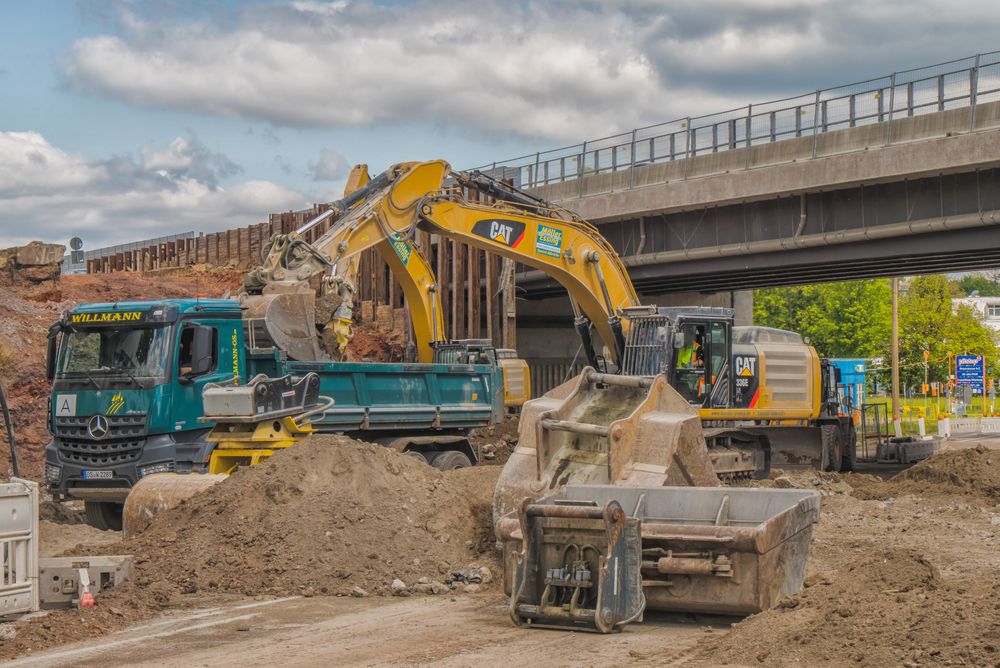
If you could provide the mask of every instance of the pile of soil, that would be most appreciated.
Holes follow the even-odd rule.
[[[354,588],[373,594],[388,594],[394,578],[412,586],[422,576],[438,583],[482,557],[492,544],[491,497],[498,473],[497,467],[479,467],[444,473],[406,455],[387,448],[337,436],[319,435],[308,438],[258,466],[238,469],[232,476],[175,508],[157,515],[147,530],[122,544],[121,550],[136,555],[137,584],[172,590],[176,593],[217,592],[275,596],[296,594],[359,595]]]
[[[515,415],[508,415],[500,423],[472,430],[470,434],[470,441],[479,453],[481,463],[501,466],[506,463],[518,443],[519,416]]]
[[[404,359],[406,347],[404,337],[396,333],[387,333],[377,328],[372,322],[355,322],[352,328],[352,336],[347,349],[347,360],[356,362],[360,361],[377,362],[398,362]]]
[[[936,568],[919,552],[905,548],[887,547],[854,557],[838,570],[810,575],[802,592],[782,601],[777,608],[750,617],[734,625],[730,633],[702,646],[698,657],[716,663],[734,663],[746,665],[852,665],[867,666],[939,664],[974,665],[993,665],[1000,660],[1000,582],[971,582],[959,584],[943,581]]]
[[[969,449],[942,451],[885,481],[867,476],[851,476],[848,480],[854,488],[854,496],[865,499],[883,499],[910,494],[924,494],[969,495],[978,496],[995,501],[1000,501],[1000,451],[987,449],[982,445]]]
[[[59,503],[53,501],[49,498],[46,498],[39,503],[39,516],[40,520],[48,521],[54,524],[61,525],[67,525],[84,524],[86,521],[82,502],[78,501]]]

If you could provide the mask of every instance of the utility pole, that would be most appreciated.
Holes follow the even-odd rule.
[[[896,437],[902,437],[900,406],[899,379],[899,340],[898,317],[899,287],[899,279],[894,277],[891,281],[892,289],[892,326],[891,359],[892,406],[893,425]]]

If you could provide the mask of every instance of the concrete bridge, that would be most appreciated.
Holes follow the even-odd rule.
[[[510,179],[596,223],[623,256],[638,287],[644,292],[717,291],[833,280],[962,270],[1000,266],[1000,54],[990,54],[827,91],[698,119],[683,120],[489,167],[497,176]],[[528,297],[558,295],[558,287],[534,271],[518,277]]]
[[[1000,267],[1000,54],[989,54],[827,91],[698,119],[687,119],[484,168],[596,223],[622,256],[644,300],[665,304],[710,304],[736,307],[738,321],[749,322],[752,310],[751,288],[851,279]],[[518,349],[537,364],[553,363],[559,376],[576,345],[553,335],[552,328],[568,327],[570,316],[562,288],[537,271],[520,272],[517,285],[527,299],[518,306]]]

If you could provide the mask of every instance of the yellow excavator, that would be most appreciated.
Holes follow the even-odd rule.
[[[527,364],[510,349],[494,349],[490,341],[477,339],[446,341],[441,296],[429,261],[412,241],[412,234],[399,234],[388,222],[413,214],[413,201],[437,185],[432,174],[400,168],[371,179],[366,164],[354,166],[345,188],[345,198],[333,204],[330,209],[291,234],[273,236],[265,250],[263,264],[245,274],[241,301],[248,309],[247,319],[258,325],[253,337],[261,346],[276,345],[297,361],[344,360],[352,334],[354,299],[361,252],[375,247],[385,261],[404,292],[413,330],[418,363],[491,363],[501,368],[504,384],[504,406],[515,411],[530,397],[531,389]],[[334,224],[311,245],[304,240],[305,233],[328,218]]]
[[[419,361],[433,361],[444,334],[441,304],[431,266],[411,240],[418,228],[506,257],[545,272],[566,288],[589,366],[601,373],[651,378],[660,375],[701,415],[716,472],[725,478],[761,477],[773,466],[849,470],[853,467],[855,435],[852,422],[838,400],[836,371],[795,333],[759,327],[734,327],[731,310],[707,308],[660,308],[641,304],[622,261],[597,229],[570,212],[480,173],[455,172],[443,161],[400,163],[371,180],[364,164],[353,169],[346,198],[333,206],[334,225],[312,245],[302,239],[305,229],[275,237],[263,265],[246,276],[245,302],[268,330],[261,335],[277,341],[294,359],[313,360],[325,353],[339,360],[349,339],[358,258],[361,251],[375,246],[398,278],[410,308]],[[485,195],[473,202],[462,195],[463,189]],[[602,356],[595,332],[607,353]]]
[[[344,210],[333,227],[312,246],[299,239],[276,240],[263,270],[247,285],[249,293],[286,294],[271,284],[292,275],[299,281],[319,276],[340,296],[351,295],[353,264],[339,265],[359,249],[376,244],[396,271],[417,228],[492,252],[545,272],[567,289],[589,365],[580,375],[523,406],[518,446],[502,472],[494,496],[494,526],[504,553],[505,583],[513,594],[510,613],[517,623],[609,631],[635,620],[647,603],[660,608],[744,613],[764,608],[801,586],[810,527],[818,518],[818,501],[813,494],[789,490],[703,490],[711,494],[671,491],[674,486],[717,487],[719,479],[765,475],[772,463],[841,467],[850,420],[834,409],[835,378],[813,350],[792,333],[762,328],[733,328],[731,311],[720,309],[672,309],[641,305],[620,257],[596,229],[575,215],[482,174],[454,172],[445,161],[398,164],[364,185],[358,206]],[[304,351],[316,350],[331,326],[319,318],[302,327],[305,305],[274,299],[264,321],[284,323],[271,334],[299,337]],[[428,281],[403,283],[420,337],[433,350],[435,307]],[[488,195],[489,203],[465,199],[462,188]],[[332,327],[346,333],[347,308]],[[635,526],[633,520],[658,527],[652,534]],[[681,501],[697,496],[701,501],[686,509]],[[606,352],[599,355],[595,331]],[[787,434],[781,449],[771,445]],[[616,602],[605,611],[602,601]]]

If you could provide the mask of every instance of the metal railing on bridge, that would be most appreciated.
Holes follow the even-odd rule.
[[[498,178],[511,180],[516,186],[529,188],[579,179],[582,184],[580,177],[634,169],[638,167],[793,138],[813,136],[813,158],[817,135],[826,132],[962,107],[971,107],[970,131],[975,128],[975,109],[978,104],[1000,100],[1000,50],[930,66],[897,72],[877,78],[699,117],[687,117],[569,146],[484,165],[477,168]],[[890,123],[886,128],[885,146],[893,143]],[[747,169],[751,166],[747,150]]]

